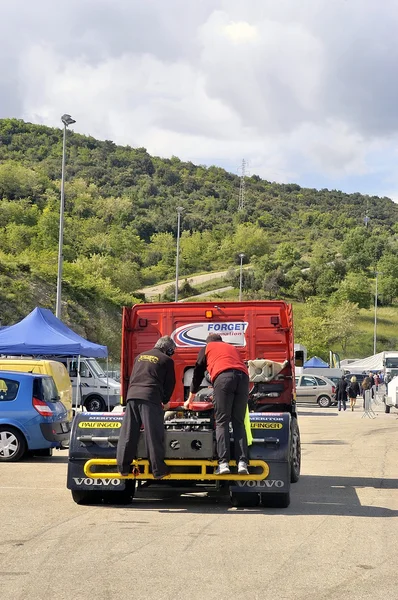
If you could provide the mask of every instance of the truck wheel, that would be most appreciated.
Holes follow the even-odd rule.
[[[107,491],[102,493],[103,500],[105,504],[114,505],[122,505],[131,504],[135,494],[135,481],[126,481],[125,490],[113,492],[114,491]]]
[[[102,504],[102,494],[98,491],[76,490],[72,490],[72,497],[75,503],[81,505]]]
[[[14,462],[20,460],[26,452],[27,446],[25,438],[20,431],[12,427],[4,425],[5,426],[0,426],[0,461],[9,462]]]
[[[105,402],[101,396],[91,396],[86,400],[84,404],[87,411],[90,412],[104,412],[106,408]]]
[[[230,492],[230,497],[232,505],[236,507],[255,507],[259,505],[260,501],[260,494],[256,493]]]
[[[290,503],[290,491],[285,493],[268,493],[264,494],[264,493],[260,494],[261,498],[262,506],[270,508],[287,508]]]
[[[387,405],[385,405],[385,413],[389,414],[390,412],[391,406]]]
[[[297,419],[293,417],[291,424],[291,435],[290,458],[290,466],[291,470],[290,475],[290,480],[293,484],[298,481],[300,476],[301,462],[301,450],[300,433],[298,424]]]
[[[318,403],[320,407],[325,408],[329,407],[331,404],[331,400],[329,396],[323,395],[318,398]]]

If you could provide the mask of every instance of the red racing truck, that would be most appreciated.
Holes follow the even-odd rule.
[[[172,486],[175,491],[214,491],[228,493],[234,506],[256,506],[261,503],[265,506],[288,507],[290,500],[290,484],[299,479],[301,457],[300,438],[295,399],[294,354],[292,307],[283,301],[254,301],[246,302],[150,303],[124,307],[122,331],[122,405],[135,357],[154,346],[159,337],[170,334],[177,346],[174,356],[176,383],[169,410],[165,415],[166,462],[172,471],[169,477],[155,482],[151,473],[143,431],[139,442],[135,473],[124,477],[117,473],[115,460],[118,435],[123,415],[119,413],[80,413],[74,420],[71,437],[68,474],[68,487],[77,503],[108,501],[112,503],[130,502],[134,496],[153,486]],[[217,464],[211,383],[205,379],[189,410],[184,410],[182,405],[187,398],[198,353],[210,333],[220,333],[224,340],[237,348],[248,365],[251,384],[249,396],[250,422],[252,442],[249,448],[249,475],[238,475],[235,463],[231,461],[231,475],[215,475]]]

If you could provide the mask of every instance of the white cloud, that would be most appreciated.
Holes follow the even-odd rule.
[[[395,189],[395,161],[387,159],[398,146],[397,82],[393,76],[398,58],[396,35],[398,5],[392,0],[384,0],[383,11],[371,0],[253,0],[244,3],[239,0],[203,0],[191,4],[191,11],[183,11],[186,0],[155,0],[122,2],[118,0],[60,0],[56,6],[49,0],[38,0],[31,6],[21,0],[5,3],[4,17],[10,26],[2,32],[0,92],[4,97],[1,116],[15,116],[59,126],[61,113],[68,112],[76,119],[76,131],[148,148],[150,152],[166,156],[176,155],[197,162],[239,166],[243,156],[248,159],[252,170],[269,179],[297,181],[306,173],[329,181],[368,177],[379,178],[380,189]],[[67,9],[69,16],[59,28],[59,13]]]
[[[258,39],[258,32],[257,28],[244,21],[238,22],[231,22],[223,27],[223,33],[231,40],[236,43],[243,43],[250,42],[254,41]]]

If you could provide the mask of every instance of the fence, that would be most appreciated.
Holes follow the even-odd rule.
[[[368,417],[373,419],[376,418],[376,414],[373,409],[372,405],[374,401],[378,402],[378,397],[377,399],[378,393],[374,391],[374,399],[372,396],[372,390],[365,390],[364,395],[364,412],[362,416],[362,418],[364,417]]]

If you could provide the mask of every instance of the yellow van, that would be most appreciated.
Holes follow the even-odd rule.
[[[5,370],[29,373],[34,373],[52,376],[58,391],[61,400],[68,412],[68,420],[72,421],[73,417],[72,404],[72,386],[70,378],[65,365],[60,362],[53,360],[48,360],[31,358],[0,358],[0,370]]]

